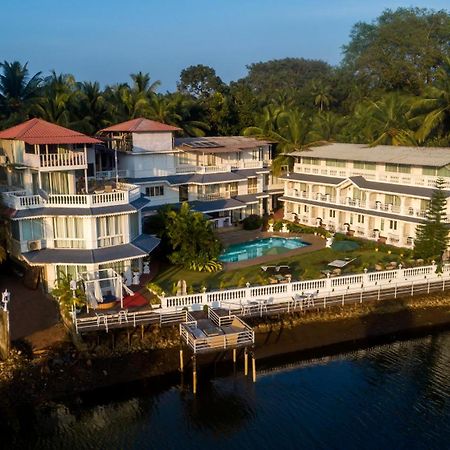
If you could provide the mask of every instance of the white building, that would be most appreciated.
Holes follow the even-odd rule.
[[[152,214],[160,206],[188,201],[193,209],[207,214],[218,227],[229,225],[251,214],[261,214],[277,208],[277,198],[283,193],[283,183],[270,174],[272,155],[271,142],[240,136],[226,137],[174,138],[177,128],[146,119],[140,118],[115,125],[102,130],[97,135],[105,142],[107,150],[99,160],[102,167],[96,176],[108,178],[117,176],[139,186],[150,203],[144,210],[144,214]],[[117,173],[114,169],[117,160]]]
[[[331,231],[347,232],[356,236],[376,240],[397,246],[412,247],[416,233],[416,226],[423,221],[437,177],[442,177],[450,184],[450,148],[424,148],[385,146],[370,147],[357,144],[331,144],[312,148],[308,151],[291,153],[295,159],[294,170],[282,178],[285,184],[283,196],[285,219],[313,226],[322,226]],[[450,198],[450,189],[446,193]]]
[[[1,212],[7,234],[7,250],[11,257],[23,264],[37,268],[36,272],[49,290],[53,288],[59,273],[66,273],[76,278],[83,272],[93,272],[110,267],[126,278],[127,285],[132,283],[133,272],[142,272],[142,260],[160,243],[157,238],[141,234],[141,210],[149,202],[141,196],[139,187],[128,183],[117,183],[110,180],[104,183],[94,181],[97,166],[94,146],[101,141],[39,119],[34,119],[0,132],[0,188],[2,208]]]

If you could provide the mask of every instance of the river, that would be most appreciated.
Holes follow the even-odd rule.
[[[366,349],[300,362],[293,357],[258,363],[258,376],[255,384],[243,376],[241,367],[234,373],[228,368],[226,372],[213,374],[204,368],[200,375],[198,395],[194,397],[188,384],[181,386],[179,375],[162,382],[150,380],[95,392],[35,410],[25,410],[10,435],[10,448],[75,449],[201,449],[205,448],[224,449],[291,449],[450,449],[450,332],[444,332],[410,340],[374,346]]]

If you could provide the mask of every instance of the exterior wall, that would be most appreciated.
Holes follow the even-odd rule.
[[[132,178],[141,178],[157,176],[163,176],[175,174],[176,160],[174,154],[146,154],[136,155],[122,152],[118,152],[118,163],[120,171],[126,171],[127,175],[125,176]]]
[[[357,236],[372,239],[381,239],[392,245],[412,247],[416,233],[415,231],[419,220],[425,217],[430,196],[413,195],[389,192],[390,187],[386,184],[386,192],[360,188],[349,180],[336,185],[332,179],[328,185],[325,178],[322,183],[284,178],[285,214],[285,218],[312,226],[324,226],[330,231],[348,232]],[[403,185],[427,187],[434,187],[437,175],[425,175],[430,168],[415,166],[409,167],[402,166],[401,172],[389,172],[392,167],[380,162],[375,164],[347,161],[338,162],[336,166],[324,159],[314,159],[306,156],[301,158],[301,163],[294,164],[294,173],[298,173],[343,178],[354,176],[361,176],[368,180]],[[447,214],[450,218],[450,202],[447,206]],[[450,186],[450,177],[445,178]]]
[[[410,166],[410,173],[390,172],[386,170],[386,166],[385,162],[374,164],[374,170],[358,168],[354,166],[359,162],[347,161],[341,161],[344,167],[335,167],[327,165],[327,161],[323,159],[315,159],[304,157],[301,163],[294,164],[294,172],[337,177],[341,177],[362,176],[368,180],[393,183],[397,183],[429,187],[434,187],[436,178],[435,174],[432,176],[424,174],[423,167],[415,166]],[[308,162],[313,159],[316,163],[312,164]],[[304,163],[305,159],[308,163]],[[450,178],[448,182],[450,185]]]
[[[173,148],[173,136],[172,132],[153,132],[151,133],[132,133],[133,147],[133,152],[163,151],[171,151]]]
[[[151,201],[150,206],[156,206],[175,203],[179,202],[179,186],[171,186],[167,183],[161,181],[161,182],[146,183],[140,184],[141,192],[144,195]],[[155,186],[164,186],[164,195],[160,196],[148,196],[145,189]]]

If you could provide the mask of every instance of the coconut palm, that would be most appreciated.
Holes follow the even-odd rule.
[[[152,83],[150,83],[151,78],[149,74],[140,71],[137,73],[129,75],[131,76],[133,83],[132,88],[135,92],[144,94],[150,97],[154,94],[161,83],[158,79]]]
[[[107,102],[98,82],[83,82],[77,84],[78,90],[74,98],[73,112],[77,120],[73,122],[72,126],[80,131],[89,134],[93,134],[108,124],[110,115],[110,106]]]
[[[430,86],[426,89],[424,98],[418,98],[414,103],[411,110],[412,122],[416,124],[420,124],[420,127],[417,131],[416,135],[419,142],[424,142],[434,131],[439,130],[444,135],[450,132],[450,58],[447,57],[437,72],[434,84]]]
[[[28,64],[22,65],[18,60],[11,63],[4,61],[0,66],[2,72],[0,75],[0,115],[9,118],[5,125],[11,125],[27,118],[31,110],[36,103],[41,93],[41,83],[42,85],[41,71],[31,76],[29,75]]]
[[[312,121],[309,137],[312,141],[330,141],[339,140],[343,130],[347,122],[347,118],[339,115],[331,111],[326,111],[315,115]]]
[[[331,94],[331,86],[327,85],[320,81],[318,82],[313,81],[311,85],[311,91],[314,101],[314,105],[319,107],[319,111],[320,109],[321,113],[324,109],[329,107],[331,102],[333,98]]]
[[[141,117],[146,117],[149,112],[149,100],[146,94],[130,88],[128,84],[124,83],[106,87],[105,95],[111,105],[112,116],[114,121],[124,121]]]
[[[363,128],[362,132],[368,139],[369,145],[392,145],[396,146],[403,145],[418,145],[414,132],[412,123],[409,118],[408,113],[411,107],[411,98],[397,93],[391,93],[386,95],[376,102],[370,101],[365,104],[366,111],[361,116],[361,122],[360,124]]]
[[[293,159],[289,154],[290,152],[306,150],[313,146],[319,145],[324,142],[313,140],[310,135],[311,125],[311,119],[298,109],[289,110],[289,111],[274,110],[270,108],[266,108],[261,118],[261,127],[250,127],[244,130],[244,135],[267,139],[271,140],[277,143],[276,152],[276,156],[273,161],[272,169],[275,174],[279,174],[284,166],[292,166]]]
[[[41,99],[34,109],[36,115],[47,121],[68,127],[71,121],[70,111],[69,109],[71,100],[75,93],[76,83],[74,76],[69,74],[58,74],[53,70],[50,76],[46,77],[44,81],[44,85]]]

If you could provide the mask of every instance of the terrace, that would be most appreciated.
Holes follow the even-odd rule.
[[[140,197],[140,187],[135,185],[126,183],[115,183],[111,182],[107,184],[94,183],[88,186],[88,193],[58,194],[47,194],[43,192],[31,195],[24,190],[4,191],[1,195],[4,204],[8,207],[16,210],[33,209],[31,208],[67,207],[88,208],[129,204]]]

